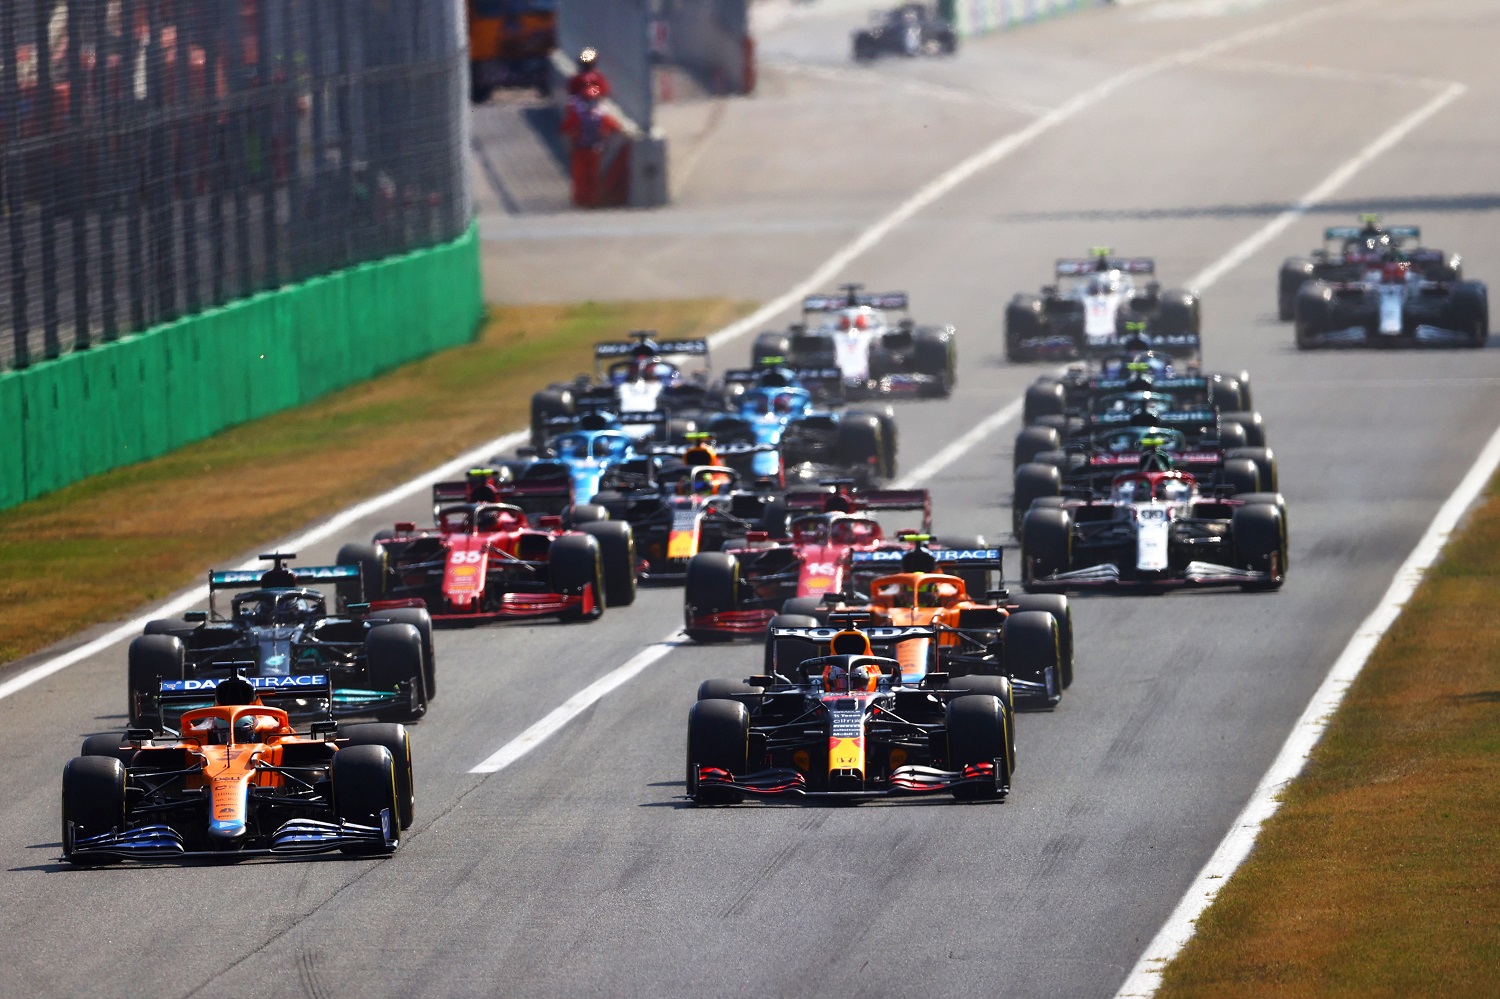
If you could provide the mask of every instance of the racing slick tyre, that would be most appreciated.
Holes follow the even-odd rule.
[[[872,413],[846,413],[838,423],[834,450],[836,463],[853,469],[860,468],[869,470],[876,475],[880,476],[885,456],[879,419]]]
[[[1057,467],[1049,464],[1030,463],[1019,466],[1015,472],[1012,506],[1014,531],[1019,535],[1026,514],[1035,499],[1061,495],[1061,473]]]
[[[99,733],[85,738],[80,751],[79,756],[94,756],[117,758],[124,765],[128,765],[136,752],[135,747],[125,742],[119,733]]]
[[[1243,584],[1241,588],[1246,591],[1279,589],[1283,585],[1287,564],[1287,535],[1280,509],[1276,505],[1255,503],[1242,506],[1233,511],[1231,529],[1236,566],[1270,574],[1267,581]]]
[[[395,608],[378,612],[371,620],[372,625],[379,623],[393,623],[408,624],[417,629],[421,637],[424,680],[426,697],[429,702],[435,698],[436,679],[435,660],[435,649],[432,637],[433,626],[430,614],[425,608]]]
[[[1015,442],[1013,467],[1018,468],[1022,465],[1035,461],[1036,455],[1042,452],[1060,451],[1062,444],[1061,435],[1055,428],[1048,426],[1025,426],[1018,435]]]
[[[945,708],[948,749],[948,768],[953,771],[980,764],[994,764],[994,782],[957,785],[951,792],[956,800],[980,800],[1002,798],[1009,789],[1013,760],[1010,753],[1009,717],[1004,704],[996,696],[985,694],[967,694],[948,701]]]
[[[1237,374],[1216,373],[1209,376],[1211,405],[1222,411],[1244,411],[1252,408],[1249,372],[1243,371]]]
[[[1259,412],[1249,411],[1221,412],[1219,416],[1221,427],[1230,423],[1236,423],[1243,427],[1245,432],[1245,446],[1254,447],[1265,447],[1267,439],[1263,418]]]
[[[1199,334],[1201,329],[1200,303],[1196,295],[1191,292],[1180,290],[1171,290],[1160,293],[1155,333],[1166,336],[1177,337]]]
[[[414,790],[413,773],[409,734],[405,726],[398,723],[362,723],[345,726],[339,734],[348,740],[339,753],[352,747],[369,745],[382,746],[389,752],[393,761],[399,823],[399,827],[404,830],[411,826],[414,813]]]
[[[568,530],[578,530],[581,525],[596,521],[607,521],[611,519],[608,509],[601,505],[593,503],[578,503],[569,506],[562,511],[562,520],[564,528]]]
[[[947,570],[953,575],[963,580],[965,587],[971,599],[981,600],[988,589],[990,570],[977,568],[966,569],[954,567]],[[980,536],[946,536],[933,539],[941,548],[957,550],[973,550],[990,548],[986,539]]]
[[[358,584],[340,584],[337,588],[337,596],[343,608],[351,603],[366,602],[380,599],[384,596],[388,564],[385,550],[377,545],[350,543],[340,547],[335,560],[337,565],[351,565],[360,567],[360,578]]]
[[[757,368],[770,364],[790,364],[791,343],[789,338],[783,333],[767,331],[757,335],[752,345],[751,356],[752,366]]]
[[[196,630],[199,626],[196,622],[191,622],[184,619],[158,619],[147,622],[143,630],[143,635],[167,635],[179,638],[185,642],[188,634]]]
[[[72,759],[65,765],[62,782],[61,819],[63,859],[78,865],[108,862],[111,858],[106,855],[85,852],[74,849],[75,840],[107,833],[113,830],[124,831],[126,815],[126,769],[119,759],[100,755],[88,755]]]
[[[1223,484],[1231,489],[1234,494],[1257,492],[1261,486],[1260,474],[1254,462],[1242,458],[1230,459],[1226,458],[1223,463],[1221,474]]]
[[[421,636],[416,627],[403,623],[376,624],[366,635],[365,646],[370,688],[383,692],[394,692],[404,684],[410,691],[409,703],[390,712],[391,716],[402,721],[417,720],[425,714],[428,704]]]
[[[1072,569],[1072,518],[1066,509],[1041,508],[1030,511],[1026,516],[1021,535],[1022,584],[1028,592],[1045,592],[1058,590],[1065,587],[1042,582],[1046,577]]]
[[[637,591],[637,561],[632,527],[627,523],[598,518],[581,524],[575,529],[594,538],[598,544],[603,571],[603,584],[606,606],[613,608],[625,607],[634,603]],[[603,507],[593,508],[603,512]],[[587,505],[581,509],[591,509]]]
[[[1043,416],[1063,416],[1066,411],[1066,387],[1060,382],[1050,379],[1043,379],[1027,387],[1024,399],[1023,423],[1028,426],[1035,423]]]
[[[1281,266],[1278,277],[1278,317],[1281,322],[1294,320],[1297,295],[1304,283],[1313,279],[1314,273],[1314,263],[1307,258],[1293,257],[1286,258]]]
[[[739,608],[739,564],[734,555],[723,552],[700,552],[690,559],[687,566],[684,584],[685,618],[690,622],[695,615],[733,611]],[[700,642],[716,642],[728,640],[731,636],[713,630],[688,628],[687,634],[690,639]]]
[[[131,727],[158,727],[161,721],[158,700],[162,680],[185,680],[185,655],[183,643],[173,635],[141,635],[133,640],[128,649],[128,716]]]
[[[763,674],[774,675],[778,672],[796,681],[797,668],[807,659],[816,657],[818,653],[814,646],[805,641],[794,639],[775,640],[768,637],[764,651]],[[767,635],[777,629],[802,629],[823,627],[822,623],[813,615],[790,612],[784,609],[782,613],[776,615],[768,622]],[[788,606],[800,600],[809,600],[813,598],[797,598],[787,601]]]
[[[813,620],[814,624],[783,624],[782,627],[816,627],[821,626],[818,622],[818,613],[823,605],[822,596],[810,596],[789,598],[784,601],[779,615],[788,615],[809,618]]]
[[[548,585],[552,592],[571,596],[583,594],[587,588],[592,587],[595,609],[592,617],[599,618],[607,604],[607,596],[604,586],[603,562],[599,543],[593,536],[579,533],[560,536],[555,539],[550,548],[548,563]],[[560,614],[561,620],[572,621],[583,619],[585,613],[580,609],[571,609]]]
[[[894,479],[897,474],[898,429],[894,408],[888,405],[869,412],[878,422],[881,434],[881,450],[882,476],[888,479]]]
[[[1023,340],[1039,338],[1045,334],[1045,322],[1042,300],[1035,295],[1016,295],[1007,305],[1005,315],[1005,343],[1007,360],[1013,363],[1033,361],[1039,359],[1039,350],[1022,346]]]
[[[1449,324],[1454,328],[1469,334],[1463,346],[1477,348],[1485,346],[1488,336],[1489,319],[1486,284],[1478,282],[1461,282],[1454,286],[1448,306]]]
[[[1042,685],[1045,695],[1023,697],[1023,704],[1033,707],[1055,707],[1061,698],[1063,689],[1058,621],[1048,611],[1019,611],[1008,616],[1003,626],[1002,636],[1005,671],[1010,678],[1029,681]]]
[[[343,821],[365,826],[382,827],[382,813],[388,811],[393,823],[398,823],[400,810],[395,760],[384,745],[356,745],[341,749],[334,753],[330,769],[335,814]],[[359,843],[342,846],[340,851],[349,854],[387,853],[384,843]]]
[[[549,388],[533,394],[531,401],[531,414],[530,429],[532,446],[541,447],[551,435],[547,421],[557,417],[573,416],[575,409],[575,398],[568,388]]]
[[[917,373],[931,377],[932,381],[922,387],[921,396],[929,398],[948,398],[956,382],[956,350],[952,334],[945,330],[924,329],[918,330],[914,346],[914,366]]]
[[[733,804],[743,799],[742,793],[724,789],[698,787],[699,767],[711,767],[725,771],[732,775],[744,775],[748,768],[749,716],[747,706],[737,701],[722,699],[699,700],[690,708],[686,756],[686,788],[688,796],[700,804]]]
[[[1238,449],[1246,446],[1247,436],[1245,428],[1237,422],[1220,422],[1218,429],[1218,446],[1224,450]]]
[[[790,514],[785,499],[775,498],[766,501],[762,508],[760,520],[760,529],[766,532],[768,539],[778,541],[789,537]]]
[[[861,62],[874,60],[878,55],[878,47],[873,38],[866,34],[862,33],[855,36],[853,40],[853,57],[855,61]]]
[[[764,688],[755,686],[739,681],[723,678],[710,678],[701,682],[698,689],[696,700],[700,701],[716,699],[733,699],[733,695],[757,695],[763,692]]]
[[[1454,283],[1461,282],[1463,278],[1462,262],[1459,254],[1451,252],[1442,253],[1441,261],[1434,264],[1427,268],[1427,276],[1432,280]]]
[[[1002,676],[969,674],[950,678],[946,685],[948,690],[974,695],[988,695],[996,697],[1005,708],[1009,741],[1008,748],[1011,772],[1013,773],[1016,765],[1016,755],[1014,719],[1014,692],[1009,678]]]
[[[1059,669],[1062,689],[1067,689],[1073,683],[1074,667],[1073,623],[1071,612],[1071,605],[1066,596],[1059,594],[1030,594],[1014,597],[1012,602],[1017,612],[1043,611],[1052,615],[1057,625]]]
[[[1238,460],[1249,460],[1255,464],[1259,479],[1258,489],[1273,492],[1279,490],[1279,472],[1274,453],[1271,449],[1263,447],[1242,447],[1225,450],[1225,461]]]
[[[1298,291],[1294,306],[1294,334],[1296,347],[1299,351],[1318,348],[1317,336],[1334,327],[1334,306],[1332,289],[1324,281],[1312,280],[1304,283]]]

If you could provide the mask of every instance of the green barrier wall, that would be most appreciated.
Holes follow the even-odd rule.
[[[150,458],[228,427],[306,402],[401,364],[470,341],[482,315],[477,226],[453,243],[375,262],[246,299],[125,338],[0,376],[0,454],[0,510],[107,470]]]

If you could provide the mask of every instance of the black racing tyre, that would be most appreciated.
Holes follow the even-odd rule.
[[[603,573],[603,584],[606,605],[611,608],[625,607],[634,603],[637,592],[637,560],[632,526],[625,522],[597,519],[579,524],[577,530],[594,538],[598,544]]]
[[[1012,602],[1018,612],[1039,611],[1051,614],[1057,625],[1059,667],[1062,689],[1068,689],[1073,681],[1075,663],[1071,606],[1066,596],[1059,594],[1026,594],[1015,597]]]
[[[1221,425],[1229,423],[1237,423],[1245,429],[1245,446],[1254,447],[1265,447],[1267,443],[1267,436],[1263,418],[1259,412],[1251,411],[1220,412]]]
[[[1429,279],[1453,283],[1461,282],[1463,278],[1463,269],[1460,255],[1452,252],[1441,253],[1441,260],[1431,265],[1427,268]]]
[[[575,398],[568,388],[550,388],[534,393],[531,400],[531,444],[536,447],[541,447],[552,434],[547,425],[549,420],[556,417],[572,416],[575,411]]]
[[[737,701],[721,699],[699,700],[690,708],[686,754],[686,791],[698,804],[730,804],[743,800],[740,792],[698,787],[698,771],[700,767],[713,767],[737,776],[746,774],[748,767],[749,712],[745,705]]]
[[[1278,277],[1278,317],[1281,322],[1294,320],[1297,295],[1303,284],[1312,279],[1314,275],[1314,263],[1306,258],[1292,257],[1286,259],[1281,266]]]
[[[834,452],[836,461],[839,465],[854,468],[867,468],[876,473],[881,469],[884,452],[878,418],[871,414],[846,413],[838,422]]]
[[[775,498],[766,501],[762,508],[760,520],[760,528],[766,532],[770,540],[783,540],[789,537],[790,512],[784,499],[780,498]]]
[[[1449,326],[1469,334],[1464,346],[1475,348],[1483,347],[1487,342],[1489,327],[1489,317],[1486,285],[1479,282],[1460,282],[1453,287],[1447,309]]]
[[[874,416],[879,424],[881,437],[881,475],[888,479],[894,479],[897,473],[898,428],[894,408],[888,405],[868,412]]]
[[[425,608],[396,608],[377,612],[372,618],[372,623],[383,622],[408,624],[416,628],[421,638],[423,659],[424,681],[426,697],[429,702],[435,698],[436,676],[435,648],[432,637],[433,626],[430,614]]]
[[[1334,306],[1332,289],[1324,281],[1314,280],[1304,283],[1297,292],[1294,307],[1294,328],[1295,344],[1298,350],[1315,349],[1318,345],[1316,337],[1333,328]]]
[[[1221,421],[1218,426],[1218,437],[1219,447],[1227,451],[1245,447],[1247,442],[1247,433],[1245,428],[1236,421]]]
[[[1201,329],[1201,308],[1199,300],[1192,292],[1180,290],[1169,290],[1160,293],[1154,333],[1169,336],[1179,336],[1200,334]]]
[[[1041,299],[1033,295],[1016,295],[1007,306],[1005,316],[1005,340],[1007,360],[1013,363],[1027,362],[1037,360],[1040,353],[1035,349],[1022,346],[1022,341],[1043,336],[1046,324]]]
[[[945,707],[949,770],[959,771],[968,766],[992,762],[996,768],[994,784],[968,784],[954,787],[951,792],[957,800],[977,800],[1001,798],[1008,791],[1013,761],[1010,755],[1009,715],[1004,704],[996,696],[985,694],[968,694],[950,700]]]
[[[576,503],[562,510],[562,518],[564,529],[575,530],[584,524],[597,521],[609,521],[611,517],[608,509],[600,504],[590,503]]]
[[[73,758],[65,765],[62,782],[61,815],[63,859],[75,864],[106,863],[111,857],[74,850],[73,843],[78,839],[125,829],[126,783],[125,767],[119,759],[109,756],[92,755]]]
[[[1240,374],[1216,373],[1209,376],[1210,399],[1212,406],[1221,411],[1242,411],[1251,409],[1251,397],[1248,372],[1241,372]]]
[[[1061,472],[1055,465],[1031,463],[1019,466],[1015,472],[1012,504],[1013,530],[1019,535],[1026,514],[1035,499],[1061,495]]]
[[[382,824],[382,813],[388,810],[393,823],[399,823],[400,808],[395,761],[390,751],[383,745],[358,745],[341,749],[334,753],[330,767],[335,815],[347,822],[380,828]],[[351,854],[382,853],[387,852],[383,844],[361,843],[341,847],[342,852]]]
[[[1255,463],[1247,459],[1241,458],[1230,459],[1225,458],[1221,472],[1222,482],[1236,494],[1257,492],[1261,487],[1260,475]]]
[[[878,54],[878,47],[872,38],[862,33],[854,37],[853,44],[853,57],[855,61],[869,61],[875,59]]]
[[[121,735],[114,733],[100,733],[84,738],[79,756],[98,756],[118,759],[124,765],[129,765],[136,751],[134,746],[124,742]]]
[[[769,364],[791,364],[791,342],[785,333],[766,331],[757,335],[752,345],[751,362],[753,366],[758,367]]]
[[[1280,509],[1276,505],[1256,503],[1238,507],[1233,511],[1231,527],[1235,563],[1238,567],[1271,574],[1269,581],[1247,584],[1241,587],[1246,590],[1279,589],[1284,581],[1287,564],[1287,536]]]
[[[768,624],[762,673],[766,675],[773,675],[778,672],[792,680],[798,681],[797,668],[803,661],[820,656],[820,651],[813,643],[798,639],[774,639],[769,636],[776,629],[805,629],[822,627],[822,623],[815,617],[809,614],[792,613],[784,610],[773,617]],[[789,600],[787,604],[796,602]]]
[[[971,568],[967,569],[955,566],[941,569],[963,580],[966,590],[972,600],[982,600],[988,589],[989,575],[994,570]],[[991,548],[983,536],[940,536],[934,539],[937,546],[944,549],[959,550],[977,550]]]
[[[1015,441],[1013,467],[1018,468],[1022,465],[1035,461],[1038,453],[1060,451],[1062,444],[1061,435],[1055,428],[1046,426],[1026,426],[1018,434]]]
[[[168,635],[176,637],[186,642],[188,634],[199,628],[198,623],[187,621],[183,619],[158,619],[147,622],[143,630],[143,635]]]
[[[372,536],[372,543],[378,545],[382,542],[394,539],[397,533],[392,529],[386,528],[376,531]]]
[[[1010,678],[1030,681],[1045,685],[1049,692],[1043,697],[1028,699],[1033,706],[1051,707],[1057,704],[1062,694],[1060,645],[1058,623],[1050,612],[1038,611],[1018,611],[1009,615],[1004,623],[1002,635],[1005,671]]]
[[[1257,469],[1259,481],[1258,490],[1276,492],[1279,488],[1279,469],[1273,450],[1265,447],[1245,447],[1226,450],[1224,455],[1226,462],[1232,460],[1248,460],[1254,463]]]
[[[1065,414],[1067,398],[1066,388],[1061,382],[1051,379],[1042,379],[1027,387],[1024,398],[1023,423],[1029,425],[1036,423],[1042,416],[1061,416]]]
[[[684,604],[685,618],[689,620],[696,614],[723,612],[739,609],[739,565],[735,556],[725,552],[699,552],[688,561],[684,583]],[[717,633],[703,630],[688,630],[688,636],[695,641],[720,641],[724,637]]]
[[[764,688],[751,685],[741,681],[724,678],[710,678],[701,682],[698,689],[696,700],[732,699],[735,694],[747,695],[754,695],[762,693]]]
[[[1044,592],[1061,588],[1041,581],[1046,577],[1072,569],[1072,518],[1066,509],[1041,508],[1030,511],[1026,516],[1021,533],[1022,585],[1029,592]]]
[[[344,726],[339,733],[346,741],[339,753],[355,746],[371,745],[382,746],[390,753],[393,761],[398,810],[399,827],[404,830],[411,826],[414,814],[414,784],[409,732],[404,725],[397,723],[362,723]]]
[[[921,394],[928,398],[949,398],[956,381],[956,346],[952,334],[946,330],[924,329],[917,331],[913,360],[917,373],[930,376],[933,381],[923,386]]]
[[[384,548],[378,545],[350,543],[340,547],[335,560],[337,565],[351,565],[360,567],[360,577],[357,582],[341,583],[337,588],[337,595],[344,607],[351,603],[366,602],[380,599],[384,596],[388,571],[388,560]]]
[[[975,695],[988,695],[996,697],[1004,707],[1007,719],[1008,753],[1010,769],[1013,774],[1016,764],[1014,713],[1015,699],[1010,677],[984,674],[968,674],[950,677],[946,684],[947,690]]]
[[[370,687],[381,692],[392,692],[405,683],[411,691],[409,704],[391,711],[391,716],[404,722],[420,719],[427,711],[427,697],[421,636],[416,627],[403,623],[376,624],[366,635],[365,647]]]
[[[1255,492],[1235,496],[1234,498],[1247,505],[1252,504],[1267,504],[1277,507],[1280,511],[1284,528],[1286,521],[1286,503],[1285,498],[1280,492]]]
[[[817,615],[823,605],[822,596],[814,597],[791,597],[783,602],[780,612],[781,616],[793,616],[810,618],[814,623],[810,624],[782,625],[784,627],[819,627]]]
[[[133,640],[128,649],[128,682],[127,701],[129,722],[132,727],[158,727],[161,721],[158,701],[161,681],[185,679],[185,654],[182,642],[176,636],[158,635],[141,635]]]
[[[595,598],[595,617],[600,616],[608,600],[604,588],[603,563],[598,541],[588,534],[577,533],[556,537],[550,548],[548,562],[548,579],[551,592],[567,595],[579,595],[592,585]],[[578,620],[583,616],[581,612],[571,611],[561,615],[566,620]]]

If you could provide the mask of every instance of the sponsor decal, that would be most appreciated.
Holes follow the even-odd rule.
[[[470,565],[464,565],[462,566],[456,566],[452,571],[451,575],[456,579],[467,579],[477,575],[477,567]]]
[[[932,638],[936,635],[931,627],[911,626],[900,627],[892,626],[884,626],[860,629],[873,642],[889,642],[918,637]],[[829,641],[844,629],[831,627],[799,629],[774,629],[773,638],[802,638],[820,641]]]
[[[830,742],[829,755],[829,770],[863,769],[863,752],[859,740],[855,738],[832,738]]]
[[[328,676],[321,674],[294,676],[244,677],[256,690],[273,690],[328,687]],[[183,693],[209,691],[215,690],[221,679],[203,679],[161,681],[160,693]]]
[[[832,714],[830,731],[833,738],[838,739],[856,739],[863,735],[863,712],[834,710]]]
[[[301,567],[292,570],[296,579],[300,582],[357,578],[360,573],[359,567],[352,565],[331,566]],[[265,570],[239,570],[210,573],[210,586],[258,585]]]

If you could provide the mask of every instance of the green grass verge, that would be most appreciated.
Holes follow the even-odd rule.
[[[592,369],[591,345],[595,340],[619,338],[630,328],[654,328],[665,338],[706,334],[751,311],[751,304],[712,300],[604,303],[496,308],[474,342],[412,364],[297,409],[248,423],[154,460],[116,470],[0,513],[0,662],[12,661],[93,624],[114,619],[199,580],[203,571],[414,476],[452,455],[528,423],[530,394],[547,382]]]
[[[1486,500],[1454,538],[1354,684],[1301,777],[1286,790],[1280,811],[1265,825],[1255,850],[1199,921],[1194,939],[1167,969],[1159,997],[1492,997],[1500,995],[1500,669],[1500,613],[1500,485],[1492,481]]]

